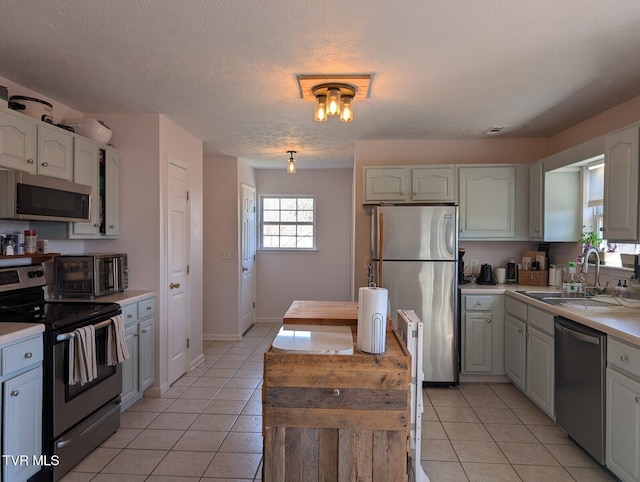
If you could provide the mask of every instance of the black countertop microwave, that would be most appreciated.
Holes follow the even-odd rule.
[[[37,220],[51,221],[84,222],[90,221],[91,186],[71,182],[55,178],[30,174],[25,172],[9,170],[0,170],[0,219]]]
[[[94,254],[72,255],[62,255],[54,257],[54,274],[53,293],[57,298],[68,297],[85,297],[92,298],[123,291],[128,288],[128,263],[127,254],[119,253],[117,254]]]

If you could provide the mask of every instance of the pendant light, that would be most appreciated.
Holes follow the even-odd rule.
[[[287,168],[287,173],[291,174],[295,174],[297,170],[293,156],[294,153],[297,153],[297,151],[288,151],[286,152],[290,154],[290,156]]]

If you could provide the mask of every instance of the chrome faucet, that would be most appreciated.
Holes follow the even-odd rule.
[[[598,294],[602,294],[606,289],[601,287],[599,280],[600,270],[600,260],[599,251],[594,247],[590,247],[587,251],[584,256],[583,267],[583,273],[586,275],[588,272],[588,261],[591,254],[595,254],[596,258],[595,273],[594,288],[594,292]]]

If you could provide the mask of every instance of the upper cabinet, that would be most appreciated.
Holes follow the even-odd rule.
[[[575,242],[579,240],[582,229],[582,206],[581,173],[580,168],[569,167],[544,173],[544,240],[548,242]]]
[[[604,204],[604,238],[613,242],[635,241],[639,239],[638,225],[639,151],[639,128],[637,126],[605,137]]]
[[[529,223],[528,234],[530,239],[535,240],[542,240],[544,236],[544,219],[543,215],[544,211],[544,169],[543,162],[539,162],[529,166]]]
[[[91,186],[92,188],[91,217],[91,221],[87,222],[80,222],[72,223],[70,237],[90,235],[97,235],[100,233],[101,219],[101,202],[99,201],[100,183],[100,169],[99,150],[97,144],[78,136],[74,138],[74,170],[73,180],[78,183]]]
[[[364,167],[364,204],[393,203],[423,203],[427,202],[440,203],[455,203],[455,165],[446,166],[392,167]]]
[[[37,132],[37,124],[24,116],[16,114],[8,110],[0,110],[0,167],[29,172],[29,173],[36,174]]]
[[[73,153],[72,136],[70,132],[55,126],[44,123],[38,125],[38,139],[37,174],[68,180],[72,180],[72,171]]]
[[[459,220],[460,232],[460,239],[481,239],[514,238],[516,233],[516,170],[514,166],[492,166],[478,165],[458,167],[458,179],[460,214]]]
[[[0,113],[0,167],[18,170],[68,180],[72,180],[72,164],[73,160],[72,145],[72,136],[68,131],[36,120],[24,115],[2,109]]]

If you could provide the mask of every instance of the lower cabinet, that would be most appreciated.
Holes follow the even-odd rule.
[[[554,354],[553,319],[554,315],[522,302],[506,297],[505,330],[505,373],[515,386],[519,389],[542,410],[551,418],[555,420],[554,394]]]
[[[41,458],[42,450],[42,429],[43,377],[42,367],[43,355],[43,347],[42,334],[0,347],[2,362],[2,446],[3,458],[2,481],[24,481],[39,471],[43,462]]]
[[[606,397],[606,462],[607,468],[623,481],[640,481],[640,377],[632,378],[632,373],[640,374],[640,349],[617,341],[608,336],[607,345]]]
[[[152,296],[136,302],[122,305],[122,310],[125,326],[125,338],[130,357],[122,363],[123,383],[121,398],[121,409],[123,412],[143,397],[144,391],[152,385],[155,377],[155,343],[154,339],[155,325],[155,297]]]
[[[471,374],[504,375],[504,295],[462,295],[461,315],[462,325],[462,373]]]

